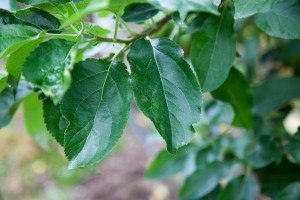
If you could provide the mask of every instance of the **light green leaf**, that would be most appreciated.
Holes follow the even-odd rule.
[[[256,15],[255,22],[257,26],[269,35],[276,37],[287,39],[300,39],[300,2],[297,0],[283,0],[285,1],[280,1],[275,5],[273,9],[268,12],[259,14]]]
[[[257,13],[262,13],[270,11],[275,5],[276,3],[280,1],[281,0],[262,0],[258,1],[240,0],[234,0],[235,11],[235,15],[234,16],[236,19],[248,17]]]
[[[201,30],[197,33],[196,33],[192,42],[191,53],[191,59],[196,72],[203,90],[203,92],[211,91],[219,87],[226,79],[232,66],[236,53],[236,39],[233,27],[234,20],[230,13],[225,9],[220,17],[214,16],[209,16],[205,21]]]
[[[254,100],[255,104],[254,109],[254,113],[257,115],[262,116],[272,111],[280,106],[285,103],[296,98],[300,98],[300,87],[295,87],[300,85],[300,78],[298,77],[287,77],[285,78],[279,78],[273,79],[255,88],[254,93]]]
[[[219,100],[224,101],[231,104],[233,108],[235,113],[235,117],[232,123],[236,126],[243,127],[250,129],[253,127],[253,118],[252,114],[253,102],[252,90],[251,90],[249,85],[241,73],[236,69],[232,68],[228,77],[226,81],[216,90],[212,92],[212,95]]]
[[[2,92],[5,88],[7,86],[7,82],[8,76],[4,75],[1,75],[0,73],[0,92]]]
[[[178,150],[177,154],[175,155],[170,154],[170,153],[165,150],[163,150],[157,155],[155,159],[147,170],[145,174],[146,178],[157,180],[164,179],[168,178],[176,174],[184,169],[186,165],[186,163],[189,157],[194,153],[194,149],[191,149],[191,147],[186,147]]]
[[[16,0],[22,3],[24,3],[28,5],[34,5],[44,3],[59,3],[63,4],[72,1],[70,0]]]
[[[45,33],[41,32],[40,31],[40,30],[36,28],[29,26],[18,24],[11,24],[9,25],[5,25],[1,26],[0,31],[0,59],[11,53],[12,53],[24,45],[25,45],[31,42],[30,41],[38,39],[38,38]]]
[[[122,19],[127,22],[134,22],[141,23],[155,16],[159,11],[159,10],[154,7],[150,4],[146,3],[134,3],[136,4],[131,4],[125,8],[124,15],[122,15]]]
[[[218,11],[218,5],[215,4],[213,0],[200,0],[202,1],[196,0],[175,0],[177,1],[171,0],[149,0],[150,4],[151,3],[157,7],[162,10],[169,11],[179,11],[182,19],[186,19],[185,18],[188,12],[192,11],[196,11],[207,12],[216,15],[221,15]]]
[[[300,199],[300,182],[295,182],[290,184],[286,187],[277,195],[276,200],[296,200]]]
[[[64,27],[79,21],[83,19],[86,15],[106,9],[108,5],[108,0],[100,0],[102,1],[96,0],[84,0],[84,1],[77,5],[78,12],[74,12],[73,14],[69,15],[67,19],[62,23],[61,27]],[[123,0],[125,1],[127,0]],[[70,7],[69,5],[68,7]]]
[[[251,175],[245,176],[246,175],[242,175],[232,180],[225,188],[220,194],[218,200],[254,200],[259,190],[258,184],[257,183]]]
[[[14,90],[12,87],[8,86],[2,91],[0,93],[0,128],[1,128],[9,124],[9,123],[17,109],[21,101],[27,96],[31,93],[31,91],[28,85],[25,81],[21,81],[16,92]]]
[[[239,167],[236,163],[227,161],[221,162],[218,161],[211,163],[204,168],[196,171],[187,178],[184,183],[181,189],[179,194],[181,199],[198,199],[204,196],[216,188],[220,180],[221,180],[226,177],[230,177]]]
[[[70,161],[69,169],[95,164],[104,158],[113,148],[121,136],[129,115],[130,107],[133,97],[131,88],[129,82],[129,75],[124,64],[120,63],[115,64],[109,61],[89,59],[76,65],[72,73],[73,82],[71,87],[65,96],[61,103],[61,112],[69,122],[65,135],[64,146],[66,155]]]
[[[66,129],[69,124],[65,117],[62,114],[60,110],[60,104],[56,105],[49,99],[47,99],[43,102],[44,118],[44,119],[47,129],[60,145],[64,146],[64,133]]]
[[[30,54],[23,65],[22,72],[26,80],[32,83],[36,86],[41,88],[45,94],[51,98],[55,104],[59,102],[69,87],[71,83],[71,79],[70,72],[73,67],[76,55],[76,48],[74,47],[75,43],[67,41],[60,39],[54,39],[43,43]]]
[[[9,74],[9,84],[11,84],[14,89],[16,89],[18,85],[20,77],[21,77],[21,69],[26,59],[33,50],[44,40],[45,36],[46,35],[39,35],[41,36],[37,38],[30,41],[25,45],[24,45],[17,50],[11,54],[7,61],[6,66],[7,71]]]
[[[166,38],[162,38],[149,41],[144,39],[137,40],[131,48],[128,55],[128,59],[131,65],[132,77],[132,84],[137,104],[144,114],[151,119],[158,131],[166,141],[169,152],[175,152],[177,148],[185,145],[190,142],[194,134],[193,124],[199,122],[200,118],[201,100],[201,92],[197,81],[189,65],[184,59],[182,49],[174,42]]]
[[[44,123],[43,114],[42,103],[38,98],[38,94],[36,93],[32,93],[32,94],[25,98],[23,104],[24,117],[26,126],[28,132],[37,143],[37,144],[41,146],[42,148],[47,149],[49,148],[49,142],[50,136],[47,131],[46,127]]]

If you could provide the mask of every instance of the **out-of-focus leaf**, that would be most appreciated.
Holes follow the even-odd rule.
[[[26,127],[28,131],[28,132],[37,143],[37,144],[41,146],[42,148],[47,149],[49,148],[49,138],[50,136],[47,130],[44,122],[43,113],[42,103],[38,98],[38,94],[36,93],[32,93],[32,94],[25,98],[23,102],[23,106],[24,116]]]
[[[279,0],[264,0],[257,2],[259,1],[240,0],[234,0],[235,12],[235,19],[248,17],[257,13],[262,13],[270,11]]]
[[[133,90],[135,94],[137,104],[144,114],[151,119],[159,133],[160,133],[167,143],[167,149],[171,152],[175,153],[176,149],[189,143],[193,137],[194,133],[192,125],[200,120],[201,98],[201,93],[199,85],[189,65],[184,58],[182,49],[174,42],[166,38],[159,38],[161,39],[149,40],[141,39],[137,40],[131,48],[128,55],[128,59],[131,65]]]
[[[282,153],[278,146],[273,142],[271,141],[270,140],[269,136],[262,136],[258,141],[253,151],[252,151],[247,155],[246,155],[245,159],[249,164],[255,168],[260,168],[264,167],[273,162],[281,159]]]
[[[206,20],[209,15],[210,14],[204,13],[199,13],[191,22],[189,26],[186,30],[185,32],[186,34],[190,34],[200,31],[202,29],[204,24]]]
[[[32,83],[36,86],[41,88],[45,94],[51,98],[57,104],[62,98],[64,94],[71,85],[71,77],[70,72],[72,69],[75,61],[76,53],[75,43],[60,39],[53,39],[40,44],[33,52],[32,51],[22,67],[22,72],[26,80]]]
[[[259,184],[260,182],[261,190],[262,194],[266,195],[274,199],[280,191],[284,188],[288,186],[289,184],[300,180],[300,173],[297,173],[300,171],[300,167],[299,165],[290,163],[289,161],[284,159],[279,165],[275,163],[272,163],[272,164],[268,166],[254,171],[258,178]]]
[[[240,165],[234,162],[227,161],[221,162],[217,161],[209,164],[205,168],[197,170],[186,179],[180,191],[180,198],[183,199],[197,199],[203,197],[213,190],[213,189],[217,187],[219,181],[226,177],[231,177],[234,172],[241,167],[240,166]]]
[[[218,153],[215,149],[210,146],[207,147],[199,150],[199,151],[196,156],[196,165],[198,170],[204,168],[211,163],[216,161],[218,157]]]
[[[31,93],[31,91],[28,85],[25,81],[21,81],[16,92],[14,90],[11,86],[6,86],[6,88],[2,91],[0,93],[0,128],[1,128],[9,124],[9,123],[16,111],[21,101]]]
[[[224,9],[221,16],[209,16],[205,21],[201,30],[195,34],[192,44],[191,51],[191,59],[202,88],[204,92],[212,91],[219,87],[226,79],[232,66],[236,53],[236,39],[235,34],[233,28],[233,24],[234,20],[230,13],[225,9]]]
[[[176,155],[171,154],[165,150],[163,150],[157,155],[155,159],[147,170],[145,176],[150,179],[154,179],[156,180],[169,178],[169,177],[174,175],[183,170],[186,165],[186,163],[188,159],[194,151],[191,147],[183,147],[178,150]]]
[[[283,1],[280,1],[275,5],[273,9],[268,12],[264,13],[257,14],[255,20],[256,25],[265,32],[269,35],[276,37],[287,39],[300,39],[300,2],[297,0],[287,0]]]
[[[210,13],[216,15],[221,15],[219,14],[217,5],[211,0],[203,0],[199,1],[191,0],[175,0],[177,1],[171,0],[149,0],[150,4],[151,3],[162,10],[171,11],[179,11],[182,19],[186,19],[185,18],[188,12],[195,11],[200,12],[205,12]]]
[[[235,117],[233,121],[233,125],[244,127],[250,129],[253,127],[253,120],[252,113],[253,101],[252,92],[247,82],[241,73],[236,69],[232,68],[228,77],[226,81],[216,90],[211,93],[216,98],[231,104],[233,108],[235,113]]]
[[[296,200],[300,199],[300,182],[297,182],[290,184],[286,187],[277,195],[276,200]]]
[[[155,16],[159,11],[159,10],[154,7],[150,4],[144,3],[133,3],[135,4],[131,4],[126,7],[123,16],[122,14],[122,19],[127,22],[135,22],[140,23],[145,21]]]
[[[272,111],[280,106],[285,103],[291,100],[296,98],[300,98],[300,87],[296,87],[300,85],[300,78],[298,77],[288,77],[286,78],[279,78],[273,79],[255,88],[254,93],[254,103],[255,101],[254,110],[254,114],[261,116],[262,116]]]
[[[59,3],[63,4],[72,1],[70,0],[16,0],[22,3],[24,3],[28,5],[34,5],[44,3]]]
[[[300,128],[298,128],[298,132],[289,139],[289,143],[286,145],[286,149],[289,154],[294,158],[296,162],[300,165]]]
[[[6,75],[0,75],[0,92],[2,92],[5,88],[7,86],[7,82],[8,76]]]

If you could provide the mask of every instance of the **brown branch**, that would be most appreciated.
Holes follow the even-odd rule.
[[[148,36],[149,36],[160,30],[162,27],[172,19],[172,15],[168,15],[156,23],[154,28],[151,28],[147,29],[138,35],[129,40],[125,40],[119,39],[114,40],[113,38],[95,37],[96,42],[97,41],[106,42],[119,43],[130,44],[137,40],[138,39]]]

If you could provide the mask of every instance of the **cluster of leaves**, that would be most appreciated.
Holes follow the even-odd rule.
[[[280,199],[299,199],[299,177],[293,173],[300,168],[296,163],[300,164],[300,145],[299,132],[292,136],[285,132],[282,121],[292,109],[281,107],[292,99],[299,98],[299,58],[299,46],[290,54],[282,58],[286,65],[294,67],[290,76],[282,78],[259,77],[259,82],[265,82],[257,86],[255,66],[256,62],[259,34],[285,39],[282,44],[288,46],[290,41],[300,39],[300,2],[296,0],[270,0],[261,2],[244,0],[238,0],[217,2],[210,0],[201,1],[185,0],[73,0],[19,0],[25,8],[12,12],[0,9],[0,59],[7,57],[6,66],[7,73],[0,76],[0,128],[8,124],[22,101],[29,132],[42,144],[45,139],[40,134],[45,127],[43,121],[35,121],[35,116],[43,115],[46,128],[63,148],[70,163],[69,168],[83,167],[97,163],[109,153],[121,136],[128,119],[133,98],[140,109],[153,123],[157,130],[166,142],[168,151],[161,152],[148,170],[147,176],[151,178],[166,178],[180,171],[185,171],[187,164],[193,162],[193,167],[185,173],[187,177],[180,191],[181,199],[253,199],[259,191],[266,195]],[[83,21],[91,13],[108,11],[115,16],[115,30],[106,30],[99,26]],[[120,44],[117,51],[103,59],[85,58],[85,51],[91,47],[102,43]],[[245,43],[244,64],[238,62],[237,42]],[[146,29],[140,33],[134,33],[127,26],[128,22],[140,24]],[[118,38],[119,27],[125,27],[131,35],[128,40]],[[231,127],[240,128],[220,131],[219,126],[224,123]],[[246,29],[250,36],[242,37],[238,33]],[[210,95],[202,104],[202,92]],[[194,138],[195,132],[199,133],[191,145],[187,146]],[[131,70],[122,62],[127,59]],[[169,154],[177,152],[176,157]]]

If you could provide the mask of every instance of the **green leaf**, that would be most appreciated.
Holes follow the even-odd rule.
[[[208,146],[208,147],[202,149],[197,153],[196,157],[196,161],[197,169],[202,169],[204,168],[211,163],[216,161],[218,157],[218,152],[214,149],[212,147]]]
[[[20,9],[20,7],[17,2],[16,0],[9,0],[10,9],[11,11],[15,11]]]
[[[16,92],[16,94],[12,87],[8,86],[0,93],[0,128],[1,128],[9,124],[9,123],[17,109],[21,101],[27,96],[31,93],[31,91],[28,85],[25,81],[21,81]]]
[[[141,23],[155,16],[159,11],[159,10],[154,7],[150,4],[144,3],[134,3],[136,4],[131,4],[125,8],[124,15],[122,15],[122,19],[127,22],[134,22]]]
[[[22,3],[24,3],[28,5],[34,5],[44,3],[59,3],[63,4],[72,1],[70,0],[16,0]]]
[[[55,30],[59,29],[60,25],[60,24],[59,20],[49,13],[37,8],[27,8],[29,9],[20,10],[16,12],[15,17],[23,22],[41,29],[48,30]]]
[[[85,0],[83,1],[77,5],[78,12],[75,12],[67,14],[67,16],[66,20],[64,20],[61,26],[62,27],[64,27],[79,21],[83,19],[85,16],[94,12],[100,11],[106,9],[108,5],[108,1],[106,0],[102,1],[96,0]],[[68,5],[68,8],[72,7],[70,4],[66,4]],[[51,10],[53,11],[53,6]],[[62,14],[64,15],[65,13],[63,12]]]
[[[234,20],[230,13],[225,9],[220,17],[214,16],[209,16],[205,21],[201,30],[195,34],[194,38],[192,42],[191,53],[191,59],[196,72],[203,90],[203,92],[211,91],[219,87],[226,79],[232,66],[236,53],[236,39],[233,27]]]
[[[254,93],[254,99],[255,105],[253,110],[256,115],[261,116],[262,116],[272,111],[280,106],[285,103],[296,98],[300,98],[300,87],[290,87],[292,86],[296,86],[300,85],[300,78],[298,77],[286,77],[284,78],[279,78],[273,79],[255,88]]]
[[[4,75],[1,75],[0,73],[0,92],[1,92],[6,88],[7,84],[7,82],[8,76]]]
[[[58,103],[62,98],[64,94],[70,86],[71,82],[70,70],[73,68],[74,61],[76,56],[76,49],[73,48],[75,43],[67,41],[60,39],[53,39],[40,44],[40,46],[33,51],[26,60],[23,66],[22,72],[26,80],[32,83],[36,86],[41,88],[45,94],[51,98],[55,102],[53,103]]]
[[[13,24],[24,24],[23,22],[15,17],[13,13],[9,12],[8,10],[2,9],[0,7],[0,27],[2,27],[2,25]]]
[[[43,114],[42,102],[38,99],[38,94],[36,93],[32,93],[32,94],[25,98],[23,104],[23,108],[24,116],[26,127],[28,132],[32,137],[42,148],[47,149],[49,148],[49,135],[47,131],[46,127],[44,123]]]
[[[297,0],[286,0],[284,1],[280,1],[276,4],[274,8],[268,12],[259,14],[256,15],[255,22],[257,26],[269,35],[276,37],[287,39],[300,39],[300,2]]]
[[[150,40],[141,39],[137,40],[131,48],[128,55],[128,59],[131,65],[132,77],[132,84],[137,104],[142,111],[154,124],[158,131],[166,141],[168,150],[174,153],[176,149],[189,143],[193,137],[194,133],[193,124],[198,122],[200,118],[201,100],[201,91],[196,79],[189,65],[184,59],[182,49],[174,42],[166,38]]]
[[[187,178],[184,183],[181,189],[179,194],[181,199],[196,199],[200,198],[204,196],[210,192],[215,188],[216,188],[220,180],[224,179],[223,178],[232,176],[232,173],[236,171],[238,166],[236,163],[232,162],[221,162],[217,161],[212,163],[211,163],[204,168],[196,171]]]
[[[11,24],[9,25],[3,25],[0,29],[0,59],[11,53],[12,53],[24,45],[28,44],[30,41],[38,39],[41,35],[45,34],[38,29],[30,26],[29,26],[18,24]]]
[[[176,155],[171,154],[165,150],[163,150],[157,155],[155,159],[147,170],[145,176],[146,174],[146,178],[157,180],[164,179],[168,178],[176,174],[181,171],[183,171],[186,165],[186,163],[188,159],[194,151],[189,147],[185,147],[187,148],[183,148],[179,149]]]
[[[257,183],[251,175],[245,176],[246,175],[242,175],[232,180],[225,188],[220,194],[218,200],[253,200],[257,194],[259,190],[259,188]]]
[[[47,129],[60,145],[64,146],[64,133],[69,123],[68,122],[64,116],[62,114],[60,110],[60,104],[55,105],[50,99],[46,99],[43,103],[44,117],[44,119]]]
[[[43,36],[42,34],[41,36],[28,42],[26,45],[24,45],[17,50],[11,54],[7,61],[6,66],[7,71],[9,74],[9,84],[11,84],[14,89],[16,89],[18,85],[20,77],[21,77],[21,69],[26,59],[29,55],[45,38],[44,34]]]
[[[287,159],[283,159],[283,161],[279,164],[274,163],[264,168],[257,170],[254,171],[257,177],[261,187],[261,193],[270,197],[272,198],[270,199],[275,199],[275,198],[282,189],[286,187],[290,184],[292,183],[300,180],[300,173],[296,173],[300,171],[300,167],[299,165],[290,163]]]
[[[182,19],[186,19],[185,18],[188,12],[195,11],[207,12],[216,15],[221,15],[218,11],[218,5],[214,4],[213,0],[196,1],[194,0],[175,0],[177,1],[171,0],[149,0],[150,4],[151,3],[157,7],[162,10],[171,11],[179,11]]]
[[[253,150],[254,151],[249,152],[244,159],[253,167],[257,169],[257,168],[261,168],[266,166],[275,161],[280,157],[281,158],[282,153],[278,146],[273,142],[270,140],[269,136],[264,136],[260,138],[259,139]]]
[[[232,123],[236,126],[243,127],[250,129],[253,127],[253,119],[252,115],[253,99],[252,92],[247,82],[241,73],[236,69],[232,68],[228,77],[226,81],[216,90],[211,93],[216,98],[223,101],[227,102],[231,104],[233,108],[235,113],[235,117]]]
[[[276,198],[276,200],[296,200],[300,199],[300,182],[296,182],[294,183],[293,183],[284,188],[278,195]]]
[[[61,112],[69,122],[65,135],[64,146],[66,155],[70,161],[69,168],[83,167],[89,165],[95,164],[104,158],[112,149],[121,136],[127,121],[133,96],[129,81],[129,76],[125,65],[121,63],[114,64],[113,62],[93,59],[89,59],[76,65],[72,73],[73,82],[71,87],[65,96],[61,103]]]
[[[125,7],[131,4],[138,3],[144,3],[147,1],[143,0],[110,0],[109,4],[108,9],[109,10],[114,13],[118,16],[122,16],[124,13],[124,11]]]
[[[300,165],[300,128],[298,128],[298,132],[289,139],[289,143],[286,145],[286,149],[289,154],[294,158],[296,162]]]
[[[257,13],[262,13],[270,11],[275,5],[280,0],[264,0],[257,2],[258,1],[240,0],[234,0],[235,12],[235,16],[234,14],[235,19],[248,17]]]

